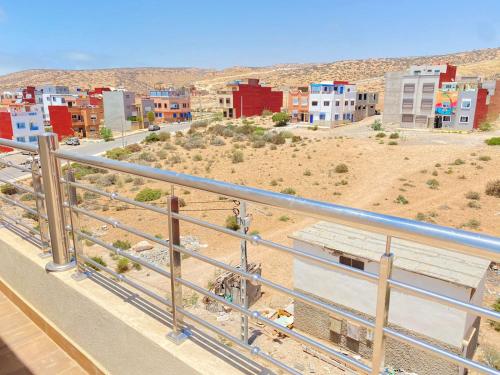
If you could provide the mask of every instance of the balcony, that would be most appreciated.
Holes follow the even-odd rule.
[[[389,352],[395,347],[418,350],[428,356],[438,368],[468,368],[482,374],[499,374],[495,370],[473,360],[459,351],[431,340],[424,334],[412,334],[389,315],[398,309],[393,303],[402,295],[412,296],[431,306],[442,306],[442,311],[453,310],[456,314],[500,321],[500,314],[468,300],[463,300],[403,281],[397,274],[406,266],[397,260],[401,246],[444,248],[451,258],[469,257],[478,268],[500,260],[500,238],[415,221],[228,183],[59,149],[55,134],[40,135],[37,146],[0,139],[0,145],[40,155],[40,162],[29,169],[4,162],[8,167],[20,169],[33,181],[32,185],[2,177],[0,181],[11,184],[0,197],[3,202],[1,217],[4,228],[0,230],[0,284],[30,305],[33,311],[70,343],[72,357],[94,367],[94,372],[124,374],[201,373],[208,374],[280,372],[299,374],[306,368],[296,363],[305,353],[333,373],[381,374],[392,359]],[[276,253],[280,262],[290,258],[300,264],[297,278],[304,266],[313,277],[320,272],[344,281],[346,276],[366,287],[366,295],[373,294],[373,314],[360,314],[303,290],[287,280],[273,279],[278,266],[267,267],[270,252]],[[273,315],[267,301],[250,302],[248,290],[262,289],[264,296],[276,296],[275,301],[295,301],[305,314],[320,311],[332,319],[331,332],[339,330],[338,321],[343,320],[370,336],[371,356],[360,356],[339,348],[311,332],[304,332],[292,325],[293,308],[277,308]],[[130,198],[119,185],[110,188],[94,185],[82,179],[82,166],[87,166],[94,175],[106,170],[147,181],[149,187],[156,181],[170,186],[166,201]],[[265,238],[251,231],[252,215],[272,210],[291,210],[297,214],[325,221],[298,232],[283,233],[283,238]],[[375,233],[367,243],[377,243],[373,251],[363,257],[370,260],[372,269],[362,267],[358,262],[344,258],[337,262],[332,258],[339,250],[321,242],[334,240],[340,236],[321,237],[320,231],[327,226],[332,230]],[[178,192],[188,190],[202,192],[206,202],[225,206],[214,210],[184,208]],[[223,238],[222,243],[237,250],[238,264],[233,263],[227,254],[215,256],[210,245],[215,238]],[[159,246],[160,252],[143,254],[146,250],[124,246],[125,239],[133,237]],[[210,218],[220,209],[232,212],[234,221],[224,226]],[[319,245],[330,256],[324,256],[298,244],[290,245],[290,240]],[[148,233],[153,219],[165,224],[162,234]],[[216,285],[200,284],[199,277],[213,273],[217,276]],[[238,289],[240,298],[218,292],[222,285]],[[249,260],[259,254],[264,272],[256,272]],[[206,241],[208,250],[201,245],[194,249],[193,233]],[[31,203],[17,198],[15,190],[33,196]],[[120,209],[108,214],[110,206],[131,208],[118,218]],[[96,199],[106,199],[109,208],[103,209]],[[201,296],[205,309],[199,306],[194,296]],[[218,284],[220,275],[229,275],[224,284]],[[25,220],[22,212],[27,212],[31,220]],[[107,264],[116,261],[116,270]],[[336,288],[346,287],[338,280]],[[89,230],[89,222],[97,229]],[[356,251],[365,251],[365,245]]]

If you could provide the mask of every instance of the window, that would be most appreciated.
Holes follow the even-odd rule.
[[[364,100],[367,100],[367,93],[365,93],[364,96]]]
[[[312,101],[311,105],[312,103],[312,106],[317,106],[318,104],[318,102],[316,101]]]
[[[306,106],[308,105],[308,100],[307,98],[303,98],[301,102],[301,105]]]
[[[16,141],[19,142],[26,142],[26,140],[24,136],[22,137],[16,137]]]
[[[26,124],[23,122],[20,122],[16,123],[16,128],[19,129],[24,129],[26,128]]]
[[[320,117],[319,115],[320,120],[325,120],[326,116],[325,113],[320,113]]]
[[[91,120],[96,121],[97,119],[97,115],[96,114],[92,114],[90,117]]]
[[[293,103],[292,101],[293,105],[298,105],[299,103],[299,99],[297,98],[293,98]]]
[[[219,103],[222,104],[224,103],[224,99],[223,98],[219,98]]]
[[[323,104],[325,106],[330,106],[330,101],[324,101]]]
[[[359,93],[358,96],[358,100],[362,100],[362,98],[363,94]]]
[[[345,101],[344,105],[347,106],[349,102],[347,101],[349,100],[345,100]]]
[[[226,98],[226,104],[230,104],[230,98]]]
[[[443,116],[442,119],[443,122],[450,122],[451,120],[451,116]]]
[[[340,102],[341,101],[337,100],[336,99],[335,106],[339,107],[340,106]]]
[[[415,122],[418,124],[426,124],[427,122],[427,116],[423,115],[417,115],[415,119]]]
[[[355,103],[354,100],[351,100],[350,104],[352,105],[350,106],[354,106]]]
[[[402,104],[402,108],[405,109],[413,109],[413,99],[409,98],[403,98]]]
[[[422,99],[421,104],[421,109],[424,110],[430,110],[432,109],[433,99]]]
[[[164,103],[164,108],[168,108],[167,103]]]
[[[468,123],[469,121],[469,116],[460,116],[460,123]]]
[[[423,85],[422,92],[425,93],[434,93],[434,83],[424,83]]]
[[[403,92],[406,93],[414,93],[415,91],[415,84],[404,84],[404,87]]]
[[[37,124],[31,123],[30,124],[30,129],[31,131],[35,131],[39,130],[39,126]]]
[[[462,99],[461,106],[462,109],[470,109],[471,107],[471,99]]]
[[[37,136],[29,136],[29,141],[30,143],[37,142]]]
[[[334,118],[335,120],[339,120],[339,114],[335,114]]]
[[[411,114],[403,114],[402,117],[402,122],[407,122],[405,123],[412,122],[413,122],[413,115]]]

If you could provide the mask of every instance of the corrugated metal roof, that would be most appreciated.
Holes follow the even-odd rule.
[[[428,246],[397,238],[393,238],[391,244],[391,251],[395,254],[394,263],[395,267],[468,287],[476,288],[482,279],[490,263],[489,261],[481,258],[439,248]],[[294,233],[289,237],[326,248],[339,251],[357,257],[378,262],[385,249],[387,236],[330,222],[320,221],[313,225]]]

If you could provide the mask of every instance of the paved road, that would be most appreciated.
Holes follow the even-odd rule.
[[[61,149],[69,150],[84,155],[97,155],[115,147],[121,147],[128,144],[137,143],[143,140],[150,132],[146,130],[137,133],[126,135],[122,138],[119,138],[109,142],[101,142],[83,141],[81,145],[76,147],[74,146],[61,145]],[[27,173],[11,167],[7,167],[0,170],[0,179],[13,181],[28,175]],[[160,126],[160,131],[165,131],[172,132],[183,131],[189,129],[191,123],[181,123],[179,124],[170,124]],[[0,156],[3,160],[9,161],[16,165],[19,165],[25,161],[28,157],[20,153],[16,153],[5,156]]]

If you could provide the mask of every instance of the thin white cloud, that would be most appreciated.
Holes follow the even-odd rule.
[[[77,51],[73,51],[65,54],[65,58],[72,61],[77,62],[86,62],[91,61],[93,60],[93,56],[89,54],[82,52]]]

